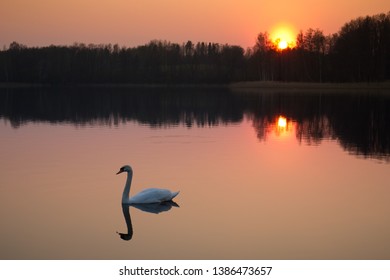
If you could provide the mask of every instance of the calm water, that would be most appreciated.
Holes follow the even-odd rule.
[[[144,89],[138,88],[48,88],[44,89],[0,89],[0,259],[390,259],[390,97],[373,92],[343,93],[255,92],[233,92],[225,89],[209,88]],[[181,191],[175,202],[180,206],[164,205],[141,208],[121,206],[121,197],[126,175],[114,175],[123,164],[131,164],[134,171],[132,195],[146,187],[161,187]]]

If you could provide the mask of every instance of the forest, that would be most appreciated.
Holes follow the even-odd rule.
[[[390,80],[390,12],[387,13],[356,18],[343,25],[337,33],[325,35],[322,30],[310,28],[305,31],[300,31],[296,39],[296,46],[279,50],[267,32],[260,33],[253,47],[246,50],[239,46],[207,42],[196,42],[188,41],[181,44],[160,40],[154,40],[145,45],[134,47],[124,47],[109,44],[101,45],[77,43],[67,46],[28,47],[20,43],[14,42],[0,51],[0,83],[78,84],[93,83],[175,84],[222,84],[243,81],[344,82],[378,82]]]

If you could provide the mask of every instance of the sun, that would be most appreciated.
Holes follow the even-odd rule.
[[[280,40],[278,43],[278,49],[282,50],[287,48],[288,46],[288,42],[284,40]]]
[[[275,27],[271,29],[271,31],[270,36],[271,40],[277,49],[282,50],[295,47],[296,43],[296,30],[292,25],[288,24],[283,23],[283,24],[276,25]]]

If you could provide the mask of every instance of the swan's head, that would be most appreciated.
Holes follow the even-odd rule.
[[[119,174],[125,172],[132,173],[132,168],[128,165],[126,165],[120,168],[120,170],[115,174]]]

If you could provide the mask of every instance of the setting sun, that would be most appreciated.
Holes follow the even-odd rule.
[[[286,24],[282,24],[275,26],[271,31],[270,37],[275,46],[280,50],[283,50],[287,48],[293,48],[296,44],[296,33],[295,28],[290,25]]]
[[[288,46],[288,45],[287,41],[283,40],[281,40],[280,42],[279,40],[278,47],[278,48],[282,50],[287,48]]]

